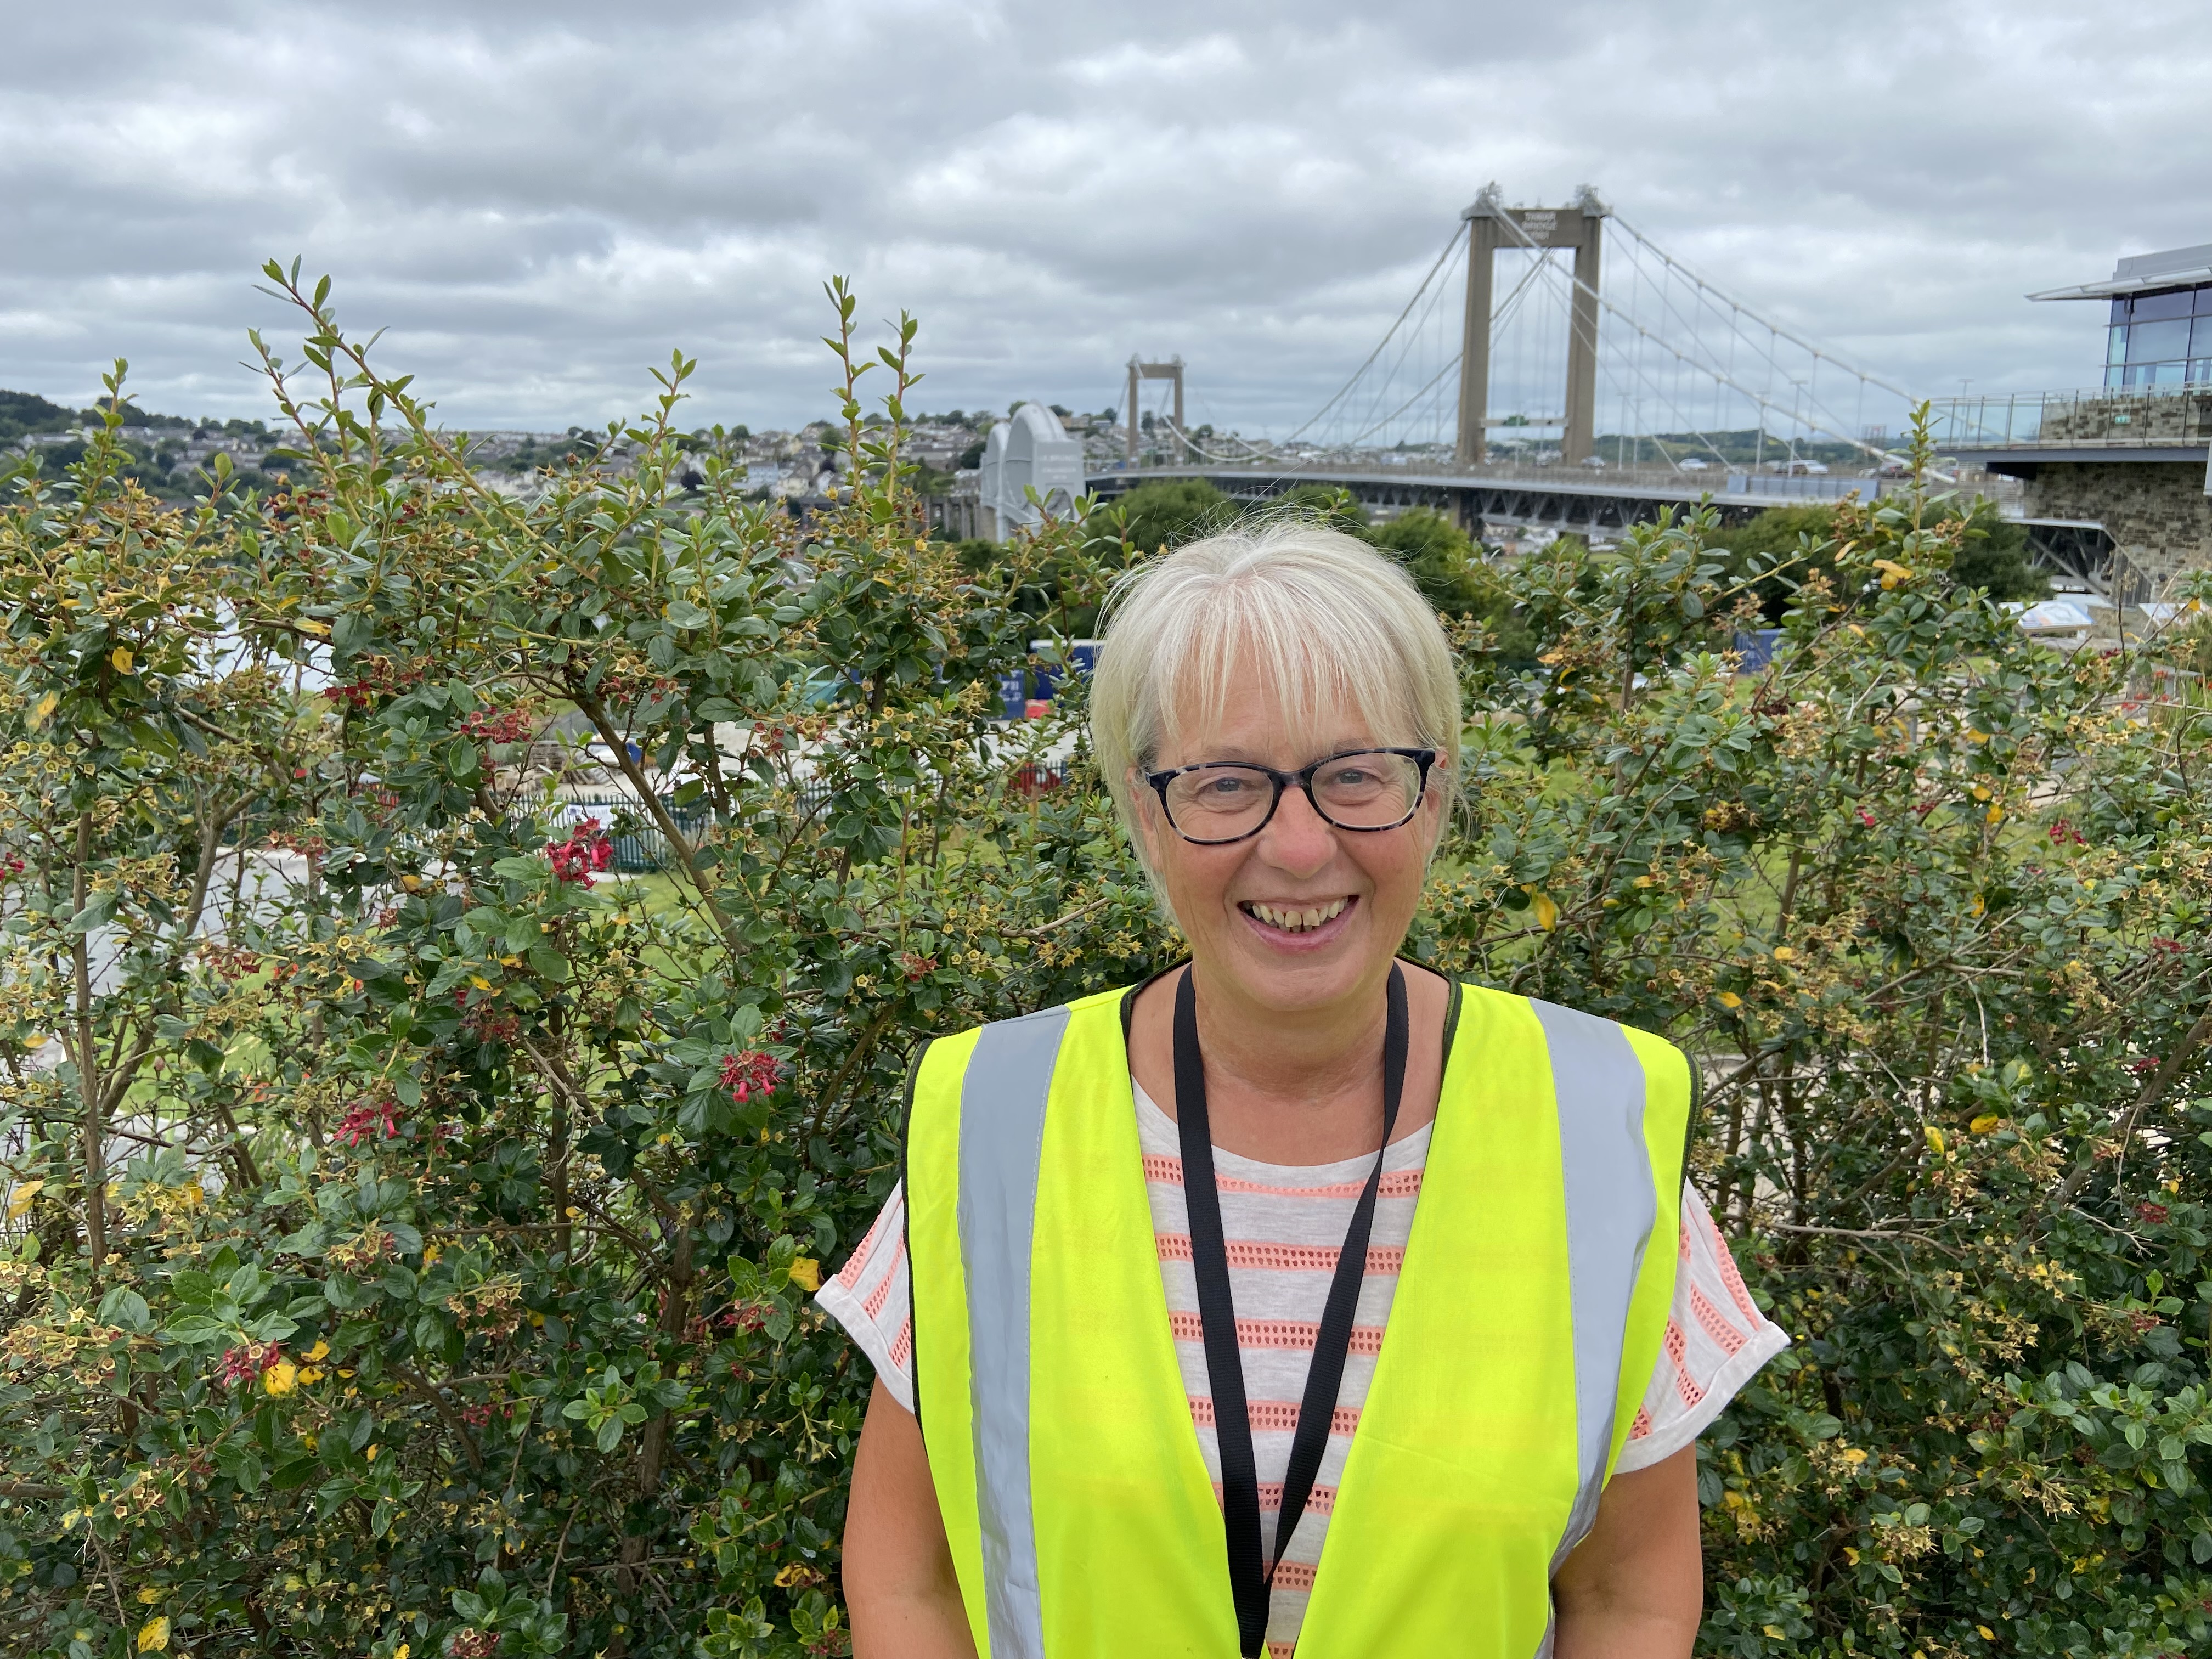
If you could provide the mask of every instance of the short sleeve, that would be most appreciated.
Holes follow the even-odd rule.
[[[915,1406],[911,1373],[912,1337],[910,1280],[905,1248],[905,1220],[902,1187],[895,1185],[871,1228],[843,1267],[815,1296],[817,1305],[840,1325],[868,1358],[890,1393],[910,1413]]]
[[[1617,1463],[1616,1473],[1651,1467],[1692,1443],[1759,1369],[1789,1344],[1789,1337],[1759,1310],[1702,1200],[1686,1182],[1681,1200],[1679,1257],[1674,1298],[1662,1352]]]

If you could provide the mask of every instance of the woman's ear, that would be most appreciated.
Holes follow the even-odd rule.
[[[1159,804],[1155,794],[1146,783],[1141,771],[1133,765],[1126,774],[1126,784],[1133,809],[1133,814],[1146,864],[1155,872],[1160,867],[1160,841]]]

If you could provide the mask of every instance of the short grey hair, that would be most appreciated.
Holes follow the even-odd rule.
[[[1294,728],[1308,726],[1340,707],[1355,710],[1379,743],[1436,749],[1447,766],[1444,787],[1456,789],[1462,740],[1461,685],[1439,617],[1401,564],[1358,538],[1305,519],[1280,518],[1237,526],[1153,558],[1126,573],[1110,593],[1089,704],[1093,753],[1141,859],[1131,769],[1149,769],[1188,720],[1203,728],[1226,708],[1240,666],[1273,686]]]

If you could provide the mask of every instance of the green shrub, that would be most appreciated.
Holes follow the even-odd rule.
[[[868,1369],[804,1296],[849,1250],[895,1174],[901,1070],[913,1039],[1133,979],[1174,954],[1078,745],[1064,784],[1039,788],[1044,749],[1079,729],[1079,684],[1054,719],[990,728],[995,683],[1042,627],[1073,635],[1127,548],[1111,522],[1049,525],[971,570],[893,487],[911,323],[886,348],[887,422],[864,422],[851,296],[836,287],[854,491],[803,532],[676,436],[685,362],[670,364],[657,408],[521,503],[491,492],[308,293],[304,371],[270,360],[297,488],[165,509],[128,484],[112,429],[62,482],[21,479],[0,516],[1,1137],[8,1187],[0,1252],[0,1643],[40,1659],[190,1652],[792,1656],[842,1651],[836,1548]],[[1965,518],[1920,495],[1833,516],[1821,574],[1791,589],[1772,665],[1735,675],[1723,647],[1759,602],[1704,519],[1641,528],[1604,556],[1565,540],[1496,577],[1532,660],[1470,649],[1467,798],[1414,940],[1446,968],[1666,1030],[1698,1056],[1706,1084],[1692,1165],[1759,1296],[1796,1337],[1700,1449],[1714,1654],[2180,1654],[2212,1640],[2207,1013],[2212,851],[2201,715],[2128,698],[2135,665],[2039,647],[1958,577]],[[617,804],[586,827],[553,788],[566,775]],[[616,845],[659,848],[657,874],[617,880]]]

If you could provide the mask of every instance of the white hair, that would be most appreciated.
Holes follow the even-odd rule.
[[[1340,709],[1355,711],[1379,744],[1435,749],[1446,767],[1443,787],[1455,788],[1462,741],[1461,686],[1438,617],[1401,564],[1361,540],[1307,520],[1282,518],[1232,527],[1156,557],[1125,574],[1111,594],[1089,704],[1093,752],[1141,858],[1145,855],[1130,772],[1152,768],[1164,746],[1218,722],[1240,676],[1261,680],[1277,694],[1293,731],[1311,728]]]

